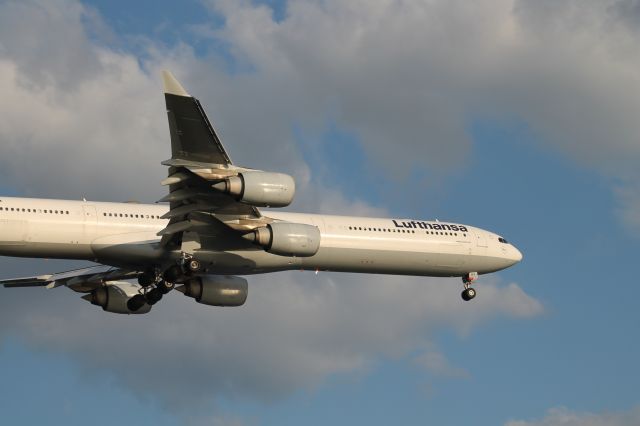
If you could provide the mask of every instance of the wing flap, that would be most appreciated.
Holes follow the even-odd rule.
[[[231,176],[236,176],[246,169],[234,166],[199,101],[188,93],[169,71],[162,74],[171,139],[172,157],[161,164],[169,167],[168,176],[161,184],[169,186],[169,192],[160,202],[169,202],[170,210],[163,217],[169,219],[167,227],[158,233],[161,238],[160,246],[172,249],[180,249],[183,244],[183,236],[187,232],[205,235],[221,230],[216,227],[243,220],[262,221],[262,216],[256,207],[241,203],[234,198],[212,188],[212,185]],[[229,226],[228,231],[245,229]],[[216,220],[212,221],[206,216],[202,217],[201,214],[209,215]]]

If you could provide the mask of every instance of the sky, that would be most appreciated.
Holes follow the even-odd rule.
[[[173,293],[146,316],[109,315],[66,289],[0,289],[0,409],[9,424],[55,423],[109,425],[122,420],[163,425],[211,425],[215,426],[356,424],[554,426],[640,425],[640,395],[635,365],[640,354],[634,265],[640,245],[640,66],[640,0],[428,0],[152,1],[2,0],[0,14],[0,195],[152,203],[163,196],[164,161],[171,153],[159,70],[169,69],[203,105],[235,164],[292,174],[298,184],[292,211],[457,221],[497,232],[513,242],[525,256],[516,267],[480,278],[475,301],[463,303],[459,279],[293,272],[251,276],[249,300],[242,308],[209,308]],[[66,261],[0,258],[0,278],[60,271],[83,263]]]

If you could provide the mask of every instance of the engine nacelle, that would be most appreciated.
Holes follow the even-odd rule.
[[[214,185],[213,188],[231,195],[239,201],[258,207],[284,207],[289,205],[292,201],[295,194],[295,180],[290,176],[285,174],[268,172],[254,171],[249,171],[226,179]]]
[[[111,281],[104,284],[106,285],[93,290],[90,294],[81,297],[94,305],[102,307],[104,311],[122,314],[142,314],[147,313],[151,310],[151,306],[145,303],[141,308],[135,311],[131,311],[127,306],[128,300],[139,293],[141,286],[135,283]]]
[[[244,304],[248,295],[248,283],[246,279],[234,276],[218,275],[206,275],[190,279],[181,286],[175,289],[194,299],[199,303],[212,306],[240,306]]]
[[[244,236],[247,239],[264,248],[266,252],[284,256],[307,257],[313,256],[318,252],[320,245],[320,231],[317,227],[312,225],[283,222],[276,222],[270,224],[265,227],[255,229],[253,232]]]

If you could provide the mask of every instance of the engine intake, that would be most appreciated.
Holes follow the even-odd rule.
[[[268,172],[254,171],[249,171],[226,179],[213,185],[213,188],[233,196],[239,201],[258,207],[284,207],[289,205],[292,201],[295,194],[295,180],[290,176],[285,174]]]
[[[132,297],[138,295],[141,288],[140,285],[127,282],[110,281],[105,283],[105,285],[94,290],[81,298],[87,300],[94,305],[102,307],[104,311],[122,314],[142,314],[147,313],[151,310],[151,306],[145,303],[138,309],[133,311],[128,308],[127,303]]]
[[[321,237],[320,231],[316,226],[304,224],[281,222],[275,222],[261,228],[256,229],[252,232],[243,236],[245,238],[264,248],[266,252],[284,256],[309,257],[314,255],[319,251]]]
[[[184,285],[175,289],[194,299],[199,303],[212,306],[240,306],[244,304],[248,295],[248,283],[246,279],[234,276],[218,275],[207,275],[193,278],[184,283]]]

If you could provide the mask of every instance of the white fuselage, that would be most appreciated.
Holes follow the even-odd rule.
[[[412,221],[404,219],[371,218],[291,213],[270,210],[266,215],[277,220],[314,225],[320,229],[321,241],[318,253],[310,257],[288,257],[268,253],[231,232],[209,235],[206,250],[197,250],[199,258],[206,263],[208,272],[226,274],[250,274],[295,269],[430,276],[461,276],[469,272],[488,273],[506,268],[520,261],[522,256],[518,250],[495,234],[470,226],[433,221]],[[168,252],[159,246],[160,237],[156,235],[169,221],[161,218],[168,210],[168,205],[74,201],[2,197],[0,201],[0,255],[11,256],[90,260],[116,266],[157,266],[171,262],[180,256],[179,251]],[[219,239],[220,250],[215,248]]]

